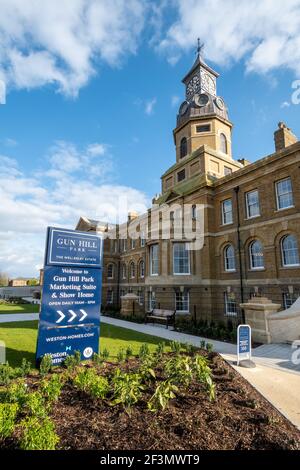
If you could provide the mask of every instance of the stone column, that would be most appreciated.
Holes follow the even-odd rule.
[[[268,316],[277,312],[281,309],[281,305],[273,303],[272,301],[265,297],[253,297],[246,303],[240,304],[240,307],[244,309],[245,315],[246,323],[250,325],[252,330],[252,338],[254,342],[268,344],[272,342],[272,340],[269,327]]]

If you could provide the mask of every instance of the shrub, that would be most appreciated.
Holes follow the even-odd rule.
[[[179,391],[178,390],[177,386],[167,379],[157,386],[155,392],[149,401],[147,405],[149,410],[153,412],[156,412],[161,409],[164,410],[167,406],[170,400],[176,397],[175,392]]]
[[[24,382],[20,380],[10,385],[6,392],[6,401],[10,403],[16,403],[21,408],[25,405],[28,393],[27,390],[27,386]]]
[[[23,377],[27,376],[30,373],[31,369],[31,362],[27,361],[26,358],[23,358],[22,360],[21,367],[19,369],[20,375]]]
[[[133,356],[133,350],[131,346],[128,346],[125,352],[126,361],[127,360],[131,359],[129,358]]]
[[[54,425],[50,418],[46,417],[41,420],[36,417],[29,417],[21,422],[20,427],[22,430],[22,436],[20,442],[20,448],[23,450],[55,450],[56,445],[60,441],[55,431]]]
[[[200,347],[201,349],[205,349],[206,342],[204,341],[206,340],[201,340],[200,343]]]
[[[175,356],[168,361],[165,365],[165,369],[166,373],[169,378],[173,382],[187,386],[192,382],[193,376],[191,362],[191,358],[188,356]]]
[[[36,417],[45,417],[47,414],[46,406],[44,397],[43,396],[40,391],[33,391],[35,392],[27,393],[25,403],[25,407],[29,414]]]
[[[74,351],[74,354],[72,355],[67,356],[64,362],[64,364],[67,368],[67,369],[71,371],[75,370],[76,367],[80,365],[81,361],[81,355],[80,351]]]
[[[140,348],[139,353],[139,358],[143,360],[144,359],[148,356],[150,355],[150,351],[149,346],[147,343],[143,343]]]
[[[0,406],[0,436],[3,440],[4,439],[11,436],[14,430],[15,424],[15,419],[19,408],[17,404],[15,403],[1,403]]]
[[[99,366],[103,364],[103,359],[99,354],[95,353],[94,352],[92,359],[94,363],[95,364]]]
[[[79,371],[73,381],[74,385],[80,390],[90,395],[95,398],[100,398],[104,399],[108,394],[110,390],[108,380],[104,377],[98,375],[94,369],[84,369]]]
[[[208,352],[212,352],[213,350],[213,344],[209,343],[206,344],[206,349]]]
[[[130,408],[133,404],[137,403],[141,396],[141,392],[145,389],[141,383],[141,376],[138,374],[122,373],[118,368],[113,377],[113,382],[114,388],[112,405],[121,404],[126,408]]]
[[[44,376],[49,373],[52,367],[52,358],[50,354],[45,354],[42,358],[40,365],[40,373],[43,377]]]
[[[179,353],[180,353],[181,348],[181,344],[177,341],[173,341],[170,343],[171,351],[178,354]]]
[[[9,384],[11,380],[15,375],[14,374],[14,369],[7,363],[5,364],[1,364],[0,367],[0,385],[5,385],[5,386]]]
[[[119,349],[117,356],[118,363],[119,362],[123,362],[124,360],[124,353],[123,349]]]
[[[101,355],[104,361],[107,361],[110,355],[109,351],[108,351],[106,347],[102,352]]]
[[[64,384],[62,378],[57,374],[53,374],[50,378],[49,380],[44,380],[42,381],[40,389],[43,396],[46,400],[46,401],[51,403],[57,401],[60,395],[62,388]]]

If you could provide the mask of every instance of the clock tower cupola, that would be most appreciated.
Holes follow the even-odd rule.
[[[217,80],[220,75],[203,60],[203,50],[204,46],[198,38],[197,56],[193,66],[185,76],[182,81],[185,86],[185,100],[181,103],[177,117],[177,125],[174,131],[174,138],[176,146],[176,158],[177,162],[186,156],[190,155],[201,146],[206,145],[213,150],[232,158],[231,145],[231,138],[232,124],[229,120],[227,107],[222,97],[219,96],[217,90]]]

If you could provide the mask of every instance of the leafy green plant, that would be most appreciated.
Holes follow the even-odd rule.
[[[200,347],[201,349],[205,349],[206,345],[206,344],[205,340],[201,340],[200,343]]]
[[[117,359],[119,363],[124,361],[124,353],[123,349],[119,349],[117,356]]]
[[[206,344],[206,349],[208,352],[212,352],[213,350],[213,344],[209,343]]]
[[[122,404],[126,410],[134,404],[137,403],[141,396],[142,390],[144,390],[144,387],[141,382],[141,376],[136,373],[132,374],[128,373],[122,373],[118,368],[114,375],[112,380],[114,388],[113,393],[113,399],[111,403],[113,405]]]
[[[155,352],[155,353],[158,357],[162,357],[163,354],[165,350],[165,342],[160,342],[157,346]]]
[[[50,418],[46,417],[42,419],[37,418],[39,417],[33,416],[25,419],[21,422],[20,427],[22,431],[22,436],[20,442],[20,448],[23,450],[55,450],[56,446],[59,441],[59,438],[56,433],[54,425]]]
[[[40,389],[43,396],[46,400],[47,402],[51,403],[57,401],[61,393],[62,388],[64,384],[64,381],[63,381],[61,376],[57,374],[53,374],[48,381],[44,379],[41,383],[41,385]]]
[[[74,371],[76,367],[80,365],[81,361],[81,355],[80,351],[74,351],[74,354],[72,355],[68,355],[65,360],[64,363],[68,370],[73,371]]]
[[[147,382],[148,381],[156,378],[156,374],[155,373],[154,368],[156,361],[156,357],[152,356],[153,357],[149,356],[150,357],[143,359],[145,360],[141,362],[140,368],[139,366],[138,372],[143,382]]]
[[[106,347],[102,352],[101,355],[104,361],[107,361],[110,355],[109,351],[108,351]]]
[[[14,369],[7,363],[5,364],[1,364],[0,367],[0,385],[8,385],[14,376]]]
[[[197,347],[189,343],[185,343],[183,346],[183,348],[187,353],[191,354],[197,351]]]
[[[47,412],[45,400],[42,394],[38,391],[34,391],[34,392],[29,393],[26,395],[25,406],[26,411],[32,416],[39,417],[45,417],[47,414]]]
[[[144,359],[148,356],[150,355],[150,351],[149,346],[147,343],[143,343],[140,348],[139,353],[139,358],[143,360]]]
[[[17,415],[19,407],[17,403],[0,403],[0,437],[4,439],[11,436],[14,430],[15,424],[16,415]]]
[[[18,404],[19,407],[22,408],[26,402],[27,397],[28,393],[27,386],[24,382],[23,380],[18,380],[10,385],[7,389],[5,395],[6,401],[10,403],[14,403]]]
[[[94,364],[98,365],[99,366],[103,364],[103,359],[100,354],[94,353],[92,359]]]
[[[173,382],[187,386],[192,382],[193,376],[191,358],[188,356],[176,356],[168,360],[165,365],[165,370],[167,375]]]
[[[209,400],[211,401],[215,400],[215,385],[212,380],[211,374],[211,370],[208,365],[207,360],[203,356],[197,355],[194,360],[193,365],[193,370],[196,378],[198,382],[203,383],[207,391],[209,396]]]
[[[171,351],[177,354],[179,354],[181,349],[181,345],[180,342],[176,341],[173,341],[170,343]]]
[[[126,348],[125,355],[126,360],[129,360],[131,356],[132,358],[133,354],[133,350],[131,346],[129,346]]]
[[[52,367],[52,358],[50,354],[47,354],[43,356],[41,361],[39,370],[41,375],[44,376],[50,372]]]
[[[163,410],[167,407],[170,400],[176,397],[176,392],[178,391],[178,387],[173,383],[169,379],[159,384],[156,388],[155,392],[149,401],[147,405],[149,410],[153,412],[156,412],[161,409]]]
[[[109,394],[110,388],[108,380],[104,377],[98,375],[94,369],[90,368],[91,369],[84,369],[79,371],[73,381],[74,385],[80,390],[90,395],[95,398],[100,398],[104,399]]]
[[[26,358],[23,358],[22,361],[20,368],[19,367],[20,375],[23,377],[27,376],[30,373],[31,369],[31,362],[26,360]]]

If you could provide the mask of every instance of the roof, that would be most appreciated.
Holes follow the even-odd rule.
[[[198,54],[196,59],[192,67],[182,80],[183,83],[185,83],[191,75],[192,75],[196,68],[201,66],[208,70],[211,73],[217,78],[219,77],[219,74],[208,65],[202,58],[200,54]]]

